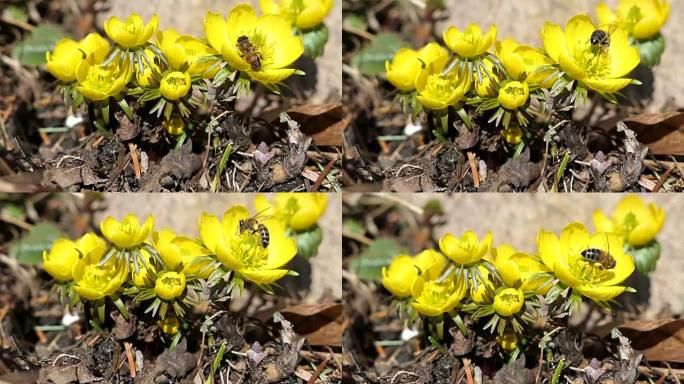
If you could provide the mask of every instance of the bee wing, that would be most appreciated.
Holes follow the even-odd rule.
[[[603,24],[599,26],[599,30],[600,29],[606,32],[606,33],[609,37],[617,30],[618,26],[618,24],[616,23],[606,23],[608,24]]]

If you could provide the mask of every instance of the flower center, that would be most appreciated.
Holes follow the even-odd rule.
[[[116,77],[113,68],[100,66],[94,66],[89,69],[86,79],[89,87],[94,89],[101,90],[106,90],[110,88]],[[121,227],[123,228],[123,224]]]
[[[591,284],[596,285],[613,277],[614,273],[608,269],[602,269],[598,263],[585,259],[580,253],[571,261],[570,266],[575,276],[584,282]]]
[[[162,284],[175,287],[177,286],[181,286],[181,280],[179,277],[175,276],[166,276],[166,275],[161,278],[162,280]]]
[[[514,97],[523,96],[524,94],[524,89],[521,87],[513,85],[510,86],[505,88],[504,92],[509,95],[510,95]]]
[[[634,213],[630,212],[626,214],[621,225],[619,225],[621,233],[622,234],[628,234],[632,232],[638,225],[638,221],[636,216]]]
[[[234,256],[250,269],[259,269],[266,265],[268,258],[268,251],[261,246],[261,237],[259,233],[253,231],[247,230],[233,237],[230,248]]]
[[[132,35],[138,35],[141,31],[141,25],[140,25],[133,20],[133,18],[130,18],[126,19],[124,24],[122,28],[128,33]]]
[[[601,47],[593,46],[589,40],[575,46],[575,50],[572,53],[573,57],[580,68],[582,68],[591,78],[603,78],[607,77],[610,71],[611,61],[611,57],[608,51],[609,47]]]
[[[438,283],[434,281],[429,281],[424,284],[419,301],[423,304],[431,306],[436,306],[438,307],[442,305],[447,301],[450,291],[450,284]]]
[[[450,76],[445,76],[438,74],[434,74],[429,76],[427,82],[425,92],[430,94],[439,99],[448,99],[456,86],[455,84],[454,78]]]
[[[481,34],[477,33],[472,29],[471,28],[467,28],[464,32],[462,36],[462,40],[466,42],[472,46],[478,46],[480,43],[482,38]]]
[[[83,278],[85,285],[96,290],[100,290],[105,288],[111,279],[110,273],[106,267],[102,267],[95,264],[90,264],[85,267]]]

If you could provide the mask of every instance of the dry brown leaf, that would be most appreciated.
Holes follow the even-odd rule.
[[[644,321],[635,321],[624,324],[619,327],[622,334],[630,339],[632,348],[643,354],[647,360],[658,361],[684,362],[684,319],[664,319],[666,320]]]
[[[292,323],[295,331],[299,334],[305,336],[307,341],[310,345],[325,346],[336,346],[341,347],[343,326],[343,320],[342,305],[338,303],[322,303],[320,304],[290,306],[280,311],[284,318]]]
[[[653,154],[684,155],[684,113],[678,112],[669,112],[657,114],[643,114],[630,117],[623,121],[637,134],[638,140],[648,146]]]
[[[352,115],[338,102],[316,105],[302,105],[286,111],[289,116],[301,125],[300,129],[307,135],[312,136],[316,145],[342,146],[342,131],[351,123]]]

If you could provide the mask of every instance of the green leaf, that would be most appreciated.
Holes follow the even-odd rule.
[[[402,253],[403,249],[394,239],[388,238],[379,238],[371,243],[368,248],[350,263],[350,270],[355,273],[359,278],[367,280],[380,281],[382,277],[382,268],[388,266],[392,258],[398,254]]]
[[[310,30],[302,31],[300,33],[304,46],[304,56],[314,59],[323,55],[325,47],[329,37],[329,30],[325,24],[321,23],[318,27]]]
[[[43,251],[49,250],[55,240],[63,236],[59,228],[51,224],[37,224],[21,239],[14,244],[10,249],[10,256],[16,258],[19,263],[27,265],[34,265],[41,262]]]
[[[297,246],[297,254],[307,260],[316,255],[323,238],[323,233],[321,229],[317,224],[315,226],[305,231],[295,233],[295,238]]]
[[[665,50],[666,44],[664,37],[660,34],[651,39],[643,41],[637,41],[636,44],[639,49],[641,57],[641,63],[649,68],[653,68],[655,66],[660,63],[661,57]]]
[[[36,27],[23,41],[15,46],[12,51],[12,57],[25,65],[40,65],[45,63],[45,54],[53,49],[56,44],[64,35],[61,29],[52,25],[42,25]]]
[[[385,62],[392,59],[396,51],[403,47],[409,46],[409,44],[403,40],[398,35],[391,33],[383,33],[378,35],[366,46],[357,53],[352,59],[352,65],[358,69],[365,75],[377,75],[385,72]]]
[[[14,204],[8,204],[3,207],[0,211],[0,216],[7,217],[19,221],[25,221],[26,215],[22,207]]]
[[[22,22],[28,22],[28,14],[25,8],[15,5],[10,5],[2,14],[3,18],[11,19]]]
[[[645,245],[637,248],[629,248],[625,251],[634,257],[636,267],[639,272],[644,275],[647,275],[655,269],[661,252],[661,245],[655,240],[654,240]]]
[[[350,218],[348,218],[343,221],[343,226],[344,230],[348,232],[357,235],[362,236],[366,233],[365,228],[358,220]]]

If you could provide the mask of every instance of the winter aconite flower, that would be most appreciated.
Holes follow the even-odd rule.
[[[524,82],[531,86],[539,86],[543,88],[549,88],[555,83],[555,77],[552,76],[554,70],[548,69],[542,69],[542,67],[553,64],[553,60],[536,49],[528,46],[518,44],[514,39],[506,39],[501,41],[497,41],[495,47],[496,54],[502,63],[508,77],[513,80]]]
[[[449,27],[443,34],[443,39],[446,45],[462,59],[472,58],[484,55],[492,45],[496,39],[497,30],[495,25],[490,26],[489,30],[484,34],[480,27],[475,24],[470,24],[465,30],[461,31],[455,27]]]
[[[636,39],[642,40],[651,38],[658,34],[660,30],[666,22],[670,13],[670,5],[667,1],[661,0],[620,0],[618,7],[615,11],[611,10],[604,2],[597,7],[597,16],[602,24],[616,24],[627,32]]]
[[[509,81],[501,87],[498,93],[498,100],[501,106],[507,109],[512,110],[518,109],[526,104],[529,98],[529,87],[527,83],[515,81]]]
[[[259,0],[261,10],[265,14],[278,14],[286,18],[291,21],[292,25],[301,30],[305,30],[313,28],[321,24],[323,20],[331,10],[335,0]]]
[[[147,49],[142,52],[147,58],[147,60],[143,60],[143,70],[141,71],[136,68],[136,79],[138,83],[141,87],[149,87],[158,86],[160,81],[161,71],[159,67],[155,62],[155,57],[152,51]]]
[[[157,41],[160,48],[166,57],[171,68],[180,72],[187,65],[187,73],[191,76],[200,76],[207,79],[212,79],[219,70],[216,59],[211,59],[210,57],[219,54],[216,50],[210,47],[197,38],[186,35],[180,35],[175,29],[168,29],[157,33]]]
[[[654,240],[656,236],[663,226],[666,218],[665,210],[652,203],[646,205],[642,199],[637,195],[629,195],[622,199],[613,212],[610,218],[600,210],[595,211],[593,217],[594,224],[599,232],[610,232],[620,235],[630,245],[635,247],[642,246]]]
[[[458,265],[462,265],[467,266],[479,262],[484,256],[488,254],[491,247],[493,238],[491,232],[487,233],[482,240],[478,240],[477,235],[472,231],[467,231],[459,238],[449,233],[442,237],[439,242],[439,246],[444,255]]]
[[[191,80],[190,75],[186,72],[173,71],[165,73],[160,84],[160,92],[163,97],[168,100],[175,101],[187,95],[191,87]]]
[[[496,96],[499,83],[502,80],[494,70],[494,64],[489,60],[483,60],[485,70],[483,74],[482,72],[481,79],[474,79],[475,89],[477,94],[482,97],[488,97]]]
[[[420,314],[427,316],[439,316],[454,309],[466,295],[466,285],[463,280],[456,278],[452,275],[440,282],[438,279],[429,279],[427,278],[436,275],[427,270],[427,273],[416,278],[411,288],[412,298],[411,306]]]
[[[448,59],[449,55],[447,50],[437,43],[431,42],[421,48],[417,51],[409,48],[402,48],[398,50],[391,61],[386,61],[385,64],[387,80],[398,89],[404,92],[410,92],[415,90],[415,86],[416,78],[420,72],[421,68],[425,67],[435,62],[437,67],[444,67]]]
[[[611,233],[599,232],[592,235],[581,223],[574,223],[564,227],[559,239],[554,233],[543,231],[539,233],[537,240],[540,257],[543,262],[565,286],[572,288],[574,292],[587,297],[600,304],[607,302],[624,292],[627,287],[619,285],[634,272],[635,266],[633,258],[623,252],[623,243],[621,237]],[[598,250],[608,253],[614,261],[614,266],[609,268],[587,259],[581,253],[589,249]]]
[[[123,263],[116,263],[113,259],[101,266],[100,260],[95,257],[85,257],[78,260],[74,267],[73,274],[74,285],[73,289],[80,297],[90,300],[98,300],[114,294],[128,278],[128,267]]]
[[[210,264],[208,261],[201,261],[197,259],[203,256],[211,255],[211,251],[206,248],[196,241],[187,237],[179,236],[171,230],[166,229],[153,233],[153,243],[155,248],[159,253],[164,264],[168,269],[175,270],[181,266],[184,274],[189,275],[196,275],[202,278],[208,278],[212,271],[206,267]]]
[[[164,300],[172,300],[178,297],[184,293],[186,286],[186,276],[182,273],[170,271],[159,274],[155,283],[155,292],[158,297]]]
[[[207,38],[211,46],[222,54],[224,59],[233,69],[245,72],[252,78],[262,83],[269,84],[279,83],[295,73],[296,69],[289,67],[305,52],[301,38],[293,35],[289,21],[280,15],[271,14],[258,17],[252,7],[246,4],[240,4],[231,10],[226,22],[219,14],[210,12],[205,16],[204,27]],[[238,40],[242,37],[246,37],[252,49],[251,55],[246,55],[238,46]],[[253,60],[256,54],[259,58],[258,62]]]
[[[505,317],[511,316],[518,313],[523,308],[524,302],[524,295],[521,289],[515,288],[503,288],[494,296],[493,308],[498,315]]]
[[[108,19],[104,24],[105,31],[108,36],[121,47],[127,49],[140,47],[146,44],[155,33],[158,26],[158,17],[155,13],[146,25],[143,19],[138,13],[133,13],[124,20],[118,18],[113,16]]]
[[[158,322],[160,328],[165,334],[169,335],[173,335],[177,334],[180,328],[180,323],[178,319],[175,315],[171,314],[167,314],[163,319]]]
[[[203,214],[199,221],[200,235],[205,246],[214,253],[224,267],[234,272],[243,278],[261,284],[270,284],[286,275],[289,270],[281,268],[286,264],[296,255],[297,251],[295,240],[285,235],[285,228],[278,220],[266,219],[259,222],[267,227],[269,235],[269,242],[265,248],[259,231],[246,230],[240,231],[240,221],[251,218],[249,211],[243,206],[235,206],[226,211],[221,222],[216,216]]]
[[[604,48],[591,45],[591,35],[597,28],[586,15],[578,15],[569,20],[564,32],[559,25],[546,22],[542,32],[544,47],[550,58],[560,64],[560,68],[572,79],[578,81],[586,87],[605,95],[609,95],[617,92],[631,83],[632,79],[626,77],[640,62],[639,49],[630,46],[626,33],[622,29],[617,29],[611,34],[609,47]]]
[[[382,282],[383,286],[394,295],[398,297],[406,297],[411,296],[411,290],[414,282],[417,276],[425,274],[424,279],[431,280],[437,279],[442,272],[446,264],[444,256],[432,249],[428,249],[413,257],[409,255],[399,255],[392,259],[389,267],[383,267],[382,272],[383,277]]]
[[[85,60],[80,64],[76,73],[78,91],[85,97],[93,101],[102,101],[110,98],[119,96],[126,87],[132,76],[131,66],[124,62],[123,65],[118,61],[111,63],[107,66],[103,66],[104,59],[110,49],[107,47],[101,47],[89,54]]]
[[[170,134],[176,136],[183,134],[185,130],[186,125],[184,120],[180,117],[174,116],[167,120],[162,123],[162,127]]]
[[[551,270],[537,257],[533,256],[517,251],[510,246],[504,244],[496,248],[492,249],[492,260],[504,284],[509,287],[518,287],[525,292],[533,292],[544,295],[550,288]]]
[[[76,80],[76,74],[79,66],[89,54],[100,48],[104,47],[108,50],[110,46],[108,41],[96,33],[91,33],[77,42],[71,39],[63,39],[58,42],[52,52],[46,52],[46,67],[49,72],[64,83],[70,83]]]
[[[471,84],[471,78],[469,73],[458,71],[452,71],[447,74],[441,74],[447,61],[437,60],[431,63],[419,71],[416,80],[416,99],[421,103],[424,108],[436,111],[442,111],[451,106],[456,106],[465,98],[465,94],[470,90]]]
[[[277,193],[274,197],[271,203],[261,194],[256,196],[254,201],[256,212],[262,212],[266,216],[273,216],[277,218],[289,228],[295,231],[301,231],[306,230],[314,226],[325,211],[328,203],[328,196],[324,193]]]
[[[54,242],[50,251],[51,252],[43,251],[43,269],[56,279],[63,281],[67,281],[72,280],[72,271],[75,264],[79,257],[79,253],[76,247],[76,243],[69,239],[62,238]]]
[[[149,286],[152,282],[152,276],[156,273],[156,269],[152,264],[151,255],[145,250],[140,250],[141,257],[138,259],[139,263],[136,270],[135,264],[130,265],[131,271],[131,279],[134,285],[138,287],[144,287]]]
[[[154,219],[151,215],[146,219],[145,223],[141,224],[135,215],[129,214],[123,220],[119,221],[110,216],[100,223],[100,229],[104,237],[119,248],[124,249],[128,249],[135,248],[143,244],[151,234],[154,223]]]
[[[519,339],[517,334],[515,332],[507,331],[501,336],[497,336],[497,341],[501,347],[503,349],[507,351],[512,351],[517,348]]]

